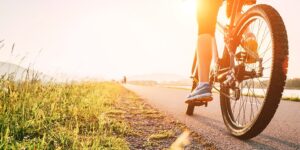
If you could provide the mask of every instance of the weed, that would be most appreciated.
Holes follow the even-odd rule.
[[[120,94],[124,90],[120,85],[112,83],[93,83],[89,82],[81,83],[43,83],[37,80],[29,80],[17,82],[7,78],[0,80],[0,149],[44,149],[61,148],[59,149],[86,148],[115,149],[128,149],[128,145],[123,136],[130,132],[130,127],[123,121],[106,115],[109,111],[119,115],[123,113],[113,110],[113,104],[120,99]]]
[[[173,137],[174,136],[174,132],[173,132],[169,130],[164,130],[166,131],[162,131],[158,133],[152,134],[148,137],[148,140],[157,140],[166,138]]]

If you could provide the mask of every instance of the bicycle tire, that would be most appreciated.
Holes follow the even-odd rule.
[[[288,42],[286,29],[283,21],[279,13],[272,7],[268,5],[264,4],[260,4],[254,6],[247,11],[241,18],[237,25],[237,30],[242,30],[251,18],[256,17],[262,17],[269,27],[273,44],[272,55],[272,65],[269,85],[267,91],[264,101],[263,105],[259,113],[250,123],[246,125],[242,128],[235,125],[230,115],[231,108],[229,98],[222,94],[220,94],[220,102],[222,113],[223,119],[226,126],[232,135],[238,138],[246,140],[254,137],[261,133],[268,125],[273,117],[277,109],[281,99],[285,84],[288,65]],[[229,94],[229,89],[221,86],[221,93],[223,92]],[[226,54],[222,57],[228,59],[223,61],[227,63],[226,66],[228,65],[228,61],[229,57]]]

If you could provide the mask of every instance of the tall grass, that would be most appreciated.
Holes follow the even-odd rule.
[[[120,99],[120,94],[124,89],[119,85],[111,83],[97,83],[93,82],[77,83],[43,83],[38,80],[28,80],[17,82],[9,78],[2,78],[0,81],[0,149],[51,149],[55,148],[64,149],[79,149],[86,148],[109,149],[128,149],[128,145],[122,136],[128,134],[129,128],[125,122],[106,116],[106,113],[112,110],[114,103]]]

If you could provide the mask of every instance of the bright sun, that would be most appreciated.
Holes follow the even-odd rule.
[[[196,0],[182,0],[182,6],[181,4],[183,12],[187,13],[189,15],[195,15],[196,7]]]

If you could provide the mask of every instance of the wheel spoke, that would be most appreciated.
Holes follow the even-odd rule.
[[[262,44],[266,38],[267,34],[268,36],[269,31],[265,29],[267,28],[265,27],[262,38],[261,42],[260,42],[258,50],[260,49]]]
[[[263,64],[264,64],[273,58],[271,57],[267,59],[267,60],[262,63]]]

